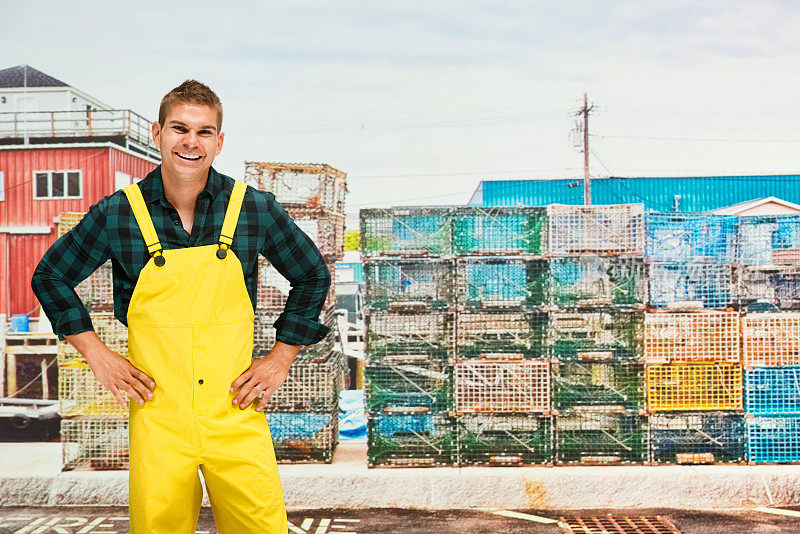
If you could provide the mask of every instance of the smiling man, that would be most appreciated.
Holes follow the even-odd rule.
[[[272,193],[256,190],[217,172],[210,166],[223,147],[222,107],[216,94],[200,82],[188,80],[165,95],[151,133],[161,150],[162,164],[141,181],[100,200],[76,226],[48,249],[33,274],[32,287],[60,339],[66,339],[83,355],[98,380],[126,407],[123,391],[134,401],[129,404],[129,513],[131,534],[194,534],[203,492],[197,468],[201,469],[219,533],[287,533],[286,512],[271,438],[263,409],[272,393],[282,384],[300,347],[321,341],[330,330],[318,321],[332,277],[318,249],[279,205]],[[92,322],[74,287],[110,258],[113,266],[115,316],[129,328],[128,359],[108,348],[93,330]],[[293,285],[283,312],[275,323],[277,341],[268,356],[252,360],[253,326],[259,252]]]

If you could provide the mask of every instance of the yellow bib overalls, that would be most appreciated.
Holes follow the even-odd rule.
[[[230,248],[246,186],[237,180],[230,199],[218,244],[163,251],[137,183],[124,188],[151,256],[139,275],[130,303],[128,315],[130,362],[155,380],[154,398],[143,405],[129,401],[129,517],[131,534],[195,534],[203,494],[197,466],[201,469],[219,534],[286,533],[288,529],[284,500],[271,438],[265,415],[255,410],[256,401],[244,410],[232,404],[231,383],[251,365],[254,311],[246,289],[241,263]]]

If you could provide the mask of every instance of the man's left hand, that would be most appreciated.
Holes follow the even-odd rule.
[[[238,377],[232,384],[230,392],[240,389],[234,396],[232,403],[244,409],[250,405],[256,397],[263,393],[262,397],[255,410],[260,412],[267,404],[271,396],[281,385],[288,375],[289,369],[300,347],[277,342],[268,355],[253,360],[249,368]]]

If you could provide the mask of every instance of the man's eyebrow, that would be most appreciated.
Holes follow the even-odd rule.
[[[172,125],[179,125],[188,128],[188,125],[178,120],[172,120],[167,124]],[[216,126],[212,125],[205,125],[200,127],[200,129],[211,129],[215,131],[217,130]]]

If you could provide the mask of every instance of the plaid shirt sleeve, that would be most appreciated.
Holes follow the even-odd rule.
[[[35,269],[31,281],[31,287],[59,339],[64,340],[64,336],[94,330],[88,311],[74,289],[78,284],[90,275],[110,257],[110,249],[105,229],[106,217],[101,205],[105,200],[101,201],[94,205],[76,226],[57,240],[45,253]]]
[[[266,210],[270,218],[270,222],[264,247],[260,252],[292,285],[283,311],[273,325],[276,329],[276,340],[291,345],[311,345],[324,339],[331,329],[318,321],[331,284],[331,275],[320,251],[308,235],[300,229],[271,193],[266,192]]]

